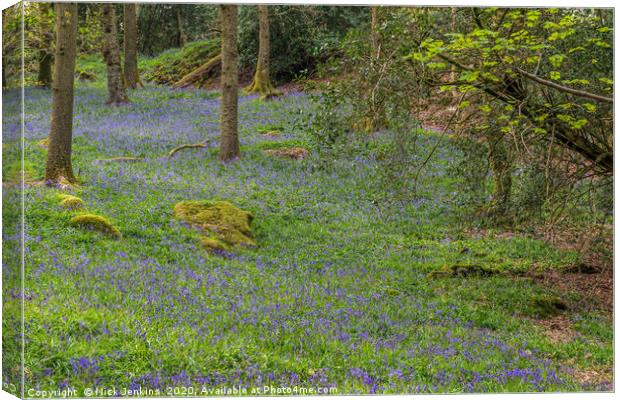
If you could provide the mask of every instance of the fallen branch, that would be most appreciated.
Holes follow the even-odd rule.
[[[191,144],[185,144],[178,146],[174,148],[168,153],[167,158],[169,160],[179,151],[184,149],[193,148],[205,148],[209,147],[209,139],[205,139],[203,142]]]
[[[190,86],[221,63],[221,54],[218,54],[202,65],[191,72],[187,74],[178,81],[171,86],[175,89],[184,88]]]

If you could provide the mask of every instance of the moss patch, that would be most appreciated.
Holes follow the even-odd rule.
[[[121,234],[119,230],[115,227],[104,217],[94,214],[84,214],[73,217],[70,221],[71,225],[79,228],[96,231],[113,238],[120,238]]]
[[[253,218],[252,214],[246,211],[242,210],[227,202],[223,201],[184,201],[176,204],[173,213],[174,217],[182,221],[186,222],[199,229],[205,235],[201,240],[202,245],[208,250],[229,250],[235,247],[255,247],[256,243],[253,238],[250,226]]]
[[[534,295],[530,300],[529,314],[539,317],[546,317],[558,314],[568,309],[568,306],[566,302],[560,298],[552,295],[540,294],[542,295]]]
[[[59,195],[60,200],[59,205],[63,208],[70,210],[75,210],[82,209],[84,208],[84,204],[83,200],[78,197],[70,195],[64,194]]]
[[[259,132],[259,133],[262,137],[269,138],[276,138],[280,136],[281,132],[277,130],[270,130],[272,131]]]
[[[462,265],[456,264],[457,265],[447,266],[447,265],[440,269],[432,272],[428,276],[432,278],[437,277],[457,277],[480,276],[491,276],[495,274],[499,273],[499,271],[493,268],[485,266],[473,264]]]
[[[37,145],[43,148],[47,149],[49,145],[49,137],[44,138],[36,142]]]
[[[306,149],[301,147],[293,147],[291,148],[273,149],[263,150],[266,155],[282,158],[287,158],[297,160],[301,160],[308,156],[310,152]]]

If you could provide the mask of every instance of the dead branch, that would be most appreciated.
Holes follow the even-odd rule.
[[[205,139],[205,140],[199,143],[189,144],[185,144],[178,146],[174,148],[168,153],[167,158],[169,160],[179,151],[184,149],[193,148],[205,148],[209,147],[210,140],[209,139]]]

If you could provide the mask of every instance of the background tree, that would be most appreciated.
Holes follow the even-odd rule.
[[[137,5],[132,3],[123,3],[124,10],[123,14],[124,20],[123,26],[124,36],[124,72],[125,82],[128,88],[134,89],[142,84],[140,80],[137,61],[137,40],[138,36],[137,27]]]
[[[107,104],[117,105],[125,103],[129,101],[127,96],[121,69],[120,53],[117,38],[116,16],[114,4],[110,3],[104,3],[102,17],[104,36],[103,53],[105,62],[107,66],[107,75],[108,97]]]
[[[182,13],[183,9],[180,7],[176,7],[176,15],[178,34],[178,46],[181,47],[185,46],[187,42],[187,36],[184,29],[184,19]]]
[[[268,98],[277,95],[277,91],[274,88],[271,82],[269,65],[270,61],[270,40],[269,17],[269,9],[267,5],[258,5],[259,33],[259,47],[257,64],[252,84],[247,89],[248,93],[259,93],[262,98]]]
[[[52,23],[53,19],[53,3],[41,2],[37,3],[38,13],[39,33],[38,37],[39,45],[39,64],[37,81],[40,86],[45,87],[50,87],[52,80],[53,51],[52,47],[53,41]]]
[[[53,184],[60,183],[65,180],[71,183],[75,182],[71,160],[74,88],[74,80],[76,49],[77,23],[77,3],[56,3],[56,47],[52,101],[52,110],[51,127],[45,176],[46,181]]]
[[[221,88],[222,94],[220,124],[221,128],[220,149],[220,160],[226,162],[240,157],[240,149],[238,135],[238,64],[237,41],[237,5],[220,5],[221,17],[222,46],[221,57],[222,61]]]

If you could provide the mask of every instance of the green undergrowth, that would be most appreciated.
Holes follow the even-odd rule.
[[[176,82],[186,75],[206,62],[220,52],[220,43],[219,39],[211,39],[191,42],[182,48],[171,49],[164,52],[156,57],[148,59],[141,59],[138,66],[146,80],[157,84],[170,85]],[[197,81],[196,87],[204,87],[208,86],[216,75],[214,72]]]

